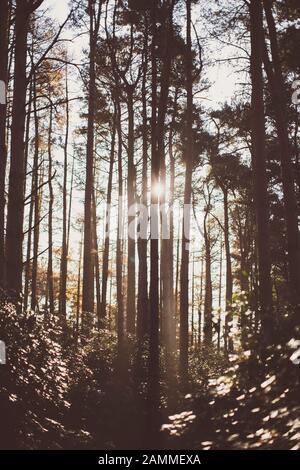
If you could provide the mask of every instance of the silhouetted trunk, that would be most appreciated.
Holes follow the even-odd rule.
[[[88,3],[89,25],[89,74],[88,97],[88,115],[87,138],[86,173],[85,198],[84,215],[84,243],[83,266],[83,292],[82,307],[84,314],[82,324],[83,327],[87,326],[86,314],[94,312],[94,279],[92,231],[92,203],[94,164],[94,132],[95,110],[96,93],[95,72],[95,61],[96,47],[101,11],[101,1],[98,5],[98,11],[95,13],[95,3],[91,0]]]
[[[198,309],[198,345],[200,345],[202,340],[202,315],[203,295],[203,288],[204,268],[204,258],[202,254],[201,258],[200,285],[200,297]]]
[[[32,230],[33,220],[33,211],[34,207],[32,197],[30,203],[28,219],[27,242],[26,259],[25,263],[24,276],[24,297],[23,304],[25,313],[28,307],[29,299],[29,288],[31,273],[31,259],[30,261],[31,253]],[[27,112],[26,122],[25,141],[25,162],[26,174],[28,167],[29,143],[30,133],[31,115],[33,88],[33,80],[31,80],[29,94],[29,102]],[[31,194],[33,193],[34,177],[34,172],[32,167],[31,176]],[[25,195],[26,185],[24,181],[24,199]]]
[[[152,97],[151,110],[151,228],[150,251],[150,290],[149,294],[150,304],[150,333],[149,356],[149,387],[148,394],[150,426],[149,432],[149,436],[154,446],[158,436],[159,426],[159,321],[159,242],[158,237],[159,219],[158,194],[157,190],[159,179],[159,171],[160,165],[157,146],[157,60],[156,55],[157,33],[156,19],[157,15],[157,0],[154,0],[151,13],[152,31],[151,60],[152,74],[151,93]]]
[[[275,119],[279,143],[282,177],[283,190],[287,236],[287,246],[290,296],[290,300],[294,306],[300,302],[300,242],[298,226],[297,207],[295,180],[291,151],[291,145],[289,141],[288,118],[288,109],[286,97],[286,91],[280,58],[279,47],[275,22],[272,11],[272,0],[264,0],[263,3],[267,21],[271,47],[272,63],[270,63],[266,46],[264,52],[264,63],[269,82],[271,95],[275,113]]]
[[[124,312],[123,289],[123,258],[122,241],[123,219],[123,208],[122,204],[123,198],[123,182],[122,159],[122,136],[121,113],[121,107],[118,100],[116,104],[117,108],[117,122],[118,144],[118,218],[116,254],[116,279],[117,287],[116,285],[117,293],[117,324],[118,346],[118,350],[119,358],[122,353],[124,340]]]
[[[252,91],[252,153],[254,173],[254,191],[257,225],[257,243],[259,275],[259,292],[261,311],[261,316],[262,332],[266,340],[271,338],[272,334],[272,320],[271,313],[272,299],[270,251],[269,222],[269,207],[267,187],[266,161],[265,148],[265,125],[263,83],[262,61],[263,55],[263,22],[262,7],[261,3],[255,0],[251,0],[250,7],[251,41],[251,69]]]
[[[193,253],[192,268],[192,289],[191,308],[192,313],[191,318],[191,346],[195,345],[194,344],[194,314],[195,294],[195,258]]]
[[[5,206],[6,202],[5,191],[5,179],[7,158],[6,137],[6,114],[7,108],[6,103],[1,102],[0,105],[0,287],[4,287],[5,275]],[[7,87],[8,69],[8,40],[9,30],[8,26],[9,10],[9,4],[8,0],[3,0],[1,3],[0,28],[0,81],[5,84],[5,90]],[[6,102],[6,90],[4,97]]]
[[[26,72],[28,24],[30,14],[27,3],[21,0],[16,1],[15,24],[15,44],[14,48],[15,54],[14,86],[12,112],[11,135],[11,155],[9,179],[7,216],[6,245],[6,266],[7,288],[18,296],[22,291],[23,254],[22,255],[23,232],[24,200],[24,183],[25,179],[24,156],[24,136],[25,114],[26,92],[27,87]]]
[[[163,226],[161,244],[161,253],[160,266],[162,289],[162,294],[161,298],[162,304],[162,335],[166,349],[168,364],[170,361],[172,352],[175,350],[175,343],[174,330],[172,326],[172,291],[173,287],[171,283],[172,260],[171,258],[169,230],[169,223],[168,208],[165,207],[166,201],[166,173],[165,150],[165,120],[168,102],[171,65],[171,52],[170,47],[172,43],[173,31],[173,13],[174,1],[171,1],[168,7],[168,15],[165,20],[164,31],[164,38],[161,47],[163,58],[160,85],[160,96],[158,106],[157,138],[158,156],[160,163],[160,182],[161,192],[160,196],[161,212]],[[166,232],[167,238],[164,238],[164,231]]]
[[[50,105],[49,123],[48,134],[48,180],[49,202],[48,227],[48,257],[47,280],[47,287],[49,307],[49,312],[52,316],[54,313],[54,297],[53,262],[53,212],[54,196],[52,180],[53,165],[52,156],[52,139],[53,117],[53,109]]]
[[[232,274],[231,255],[230,244],[229,221],[228,192],[227,188],[223,186],[222,188],[223,194],[224,221],[224,241],[226,261],[226,291],[225,295],[226,307],[225,330],[225,350],[228,352],[232,352],[233,348],[233,341],[230,335],[231,334],[232,320],[233,322],[232,311],[232,305],[233,283]]]
[[[211,264],[211,245],[209,229],[207,226],[208,224],[208,211],[206,211],[204,218],[204,232],[205,254],[205,288],[204,311],[204,326],[203,330],[204,336],[204,341],[205,345],[211,345],[212,341],[212,287]]]
[[[139,262],[138,285],[137,318],[137,334],[140,341],[142,341],[143,337],[149,332],[149,316],[148,293],[148,279],[147,256],[147,236],[138,237],[138,252]],[[142,117],[143,121],[142,136],[143,143],[142,180],[142,186],[141,203],[147,210],[147,216],[144,211],[142,211],[140,224],[144,226],[148,227],[148,136],[147,113],[147,92],[146,88],[148,64],[148,26],[147,23],[145,27],[144,52],[143,74],[142,87]]]
[[[112,136],[110,156],[109,171],[107,187],[106,213],[105,230],[105,236],[103,256],[102,267],[102,289],[100,318],[101,320],[105,319],[106,315],[107,293],[108,270],[109,264],[110,238],[111,205],[112,189],[113,171],[115,155],[115,148],[116,126],[116,114],[113,118],[112,131]]]
[[[67,67],[66,69],[66,82],[65,90],[66,106],[65,110],[66,124],[65,132],[64,149],[63,147],[64,153],[63,180],[62,195],[62,213],[62,237],[61,250],[60,277],[60,285],[59,308],[59,313],[62,319],[66,319],[66,307],[67,285],[67,256],[68,258],[67,245],[68,213],[67,208],[67,188],[68,166],[68,151],[69,129],[69,103],[68,82],[68,78]]]
[[[128,241],[127,264],[127,332],[131,334],[135,334],[136,306],[135,279],[135,257],[136,220],[135,211],[136,206],[135,202],[135,180],[134,147],[134,119],[133,96],[133,89],[131,86],[127,94],[128,122],[128,179],[127,192],[128,200],[127,198],[128,206]]]
[[[82,269],[83,247],[83,228],[81,231],[81,239],[79,247],[79,257],[78,268],[77,289],[77,294],[76,309],[75,330],[75,341],[76,345],[78,343],[79,329],[80,316],[81,306],[81,273]]]
[[[184,203],[185,207],[184,214],[184,221],[182,231],[182,239],[180,285],[180,372],[183,379],[186,378],[188,370],[188,326],[189,304],[189,263],[190,213],[191,191],[193,164],[193,115],[192,111],[193,103],[192,55],[191,32],[191,0],[186,0],[186,7],[187,14],[186,39],[187,44],[186,55],[186,85],[187,99],[186,122],[186,142],[185,165],[186,165],[185,174]]]
[[[37,285],[38,263],[39,230],[40,218],[40,209],[39,178],[39,172],[40,168],[39,161],[39,117],[37,111],[37,99],[36,80],[36,76],[34,73],[33,80],[34,84],[33,89],[33,101],[34,123],[34,146],[33,169],[33,184],[31,196],[31,203],[34,209],[33,227],[28,228],[33,231],[33,254],[32,258],[31,281],[31,310],[35,311],[37,304]]]
[[[221,329],[221,321],[222,301],[222,287],[223,267],[223,245],[222,232],[221,230],[220,241],[220,251],[219,272],[219,297],[218,306],[219,310],[218,313],[217,334],[218,338],[217,339],[217,346],[219,351],[220,349]]]
[[[171,210],[170,215],[170,236],[169,251],[170,261],[169,265],[170,271],[169,270],[171,292],[170,293],[171,332],[173,340],[172,348],[176,348],[176,333],[177,311],[177,299],[174,290],[174,222],[174,218],[173,207],[174,203],[175,181],[175,159],[173,151],[173,139],[174,129],[176,122],[177,107],[178,91],[177,87],[175,91],[174,102],[174,107],[172,121],[170,125],[168,144],[170,164],[170,189],[169,202]]]
[[[97,222],[97,204],[95,190],[93,193],[93,202],[92,206],[93,216],[93,240],[94,262],[95,276],[96,298],[96,303],[97,301],[96,308],[97,314],[98,328],[101,328],[101,298],[100,275],[100,269],[99,250],[98,245]]]

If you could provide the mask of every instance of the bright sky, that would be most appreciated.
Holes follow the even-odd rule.
[[[217,65],[205,69],[206,76],[212,84],[209,90],[199,94],[196,99],[203,103],[203,106],[210,108],[218,108],[220,104],[226,101],[230,101],[236,89],[236,76],[231,65],[227,65],[221,62]],[[69,0],[45,0],[43,6],[49,9],[49,14],[61,24],[66,18],[69,12]],[[68,48],[72,59],[77,62],[82,61],[82,49],[87,47],[88,39],[87,35],[75,39],[72,43],[68,43]],[[82,192],[78,192],[74,190],[72,202],[72,211],[73,217],[83,213]],[[81,93],[82,85],[77,73],[76,74],[70,85],[70,94],[79,96]],[[78,247],[80,240],[80,234],[76,231],[72,231],[72,251],[71,255],[78,261]],[[78,125],[78,118],[81,104],[74,101],[71,105],[71,115],[72,127]],[[66,30],[61,37],[70,39],[76,35],[76,31]],[[232,56],[232,52],[229,47],[227,49],[222,46],[222,57],[227,57]],[[71,165],[72,153],[73,155],[72,141],[70,141],[69,150],[69,162]],[[61,150],[56,149],[56,158],[61,161],[63,156]],[[219,55],[220,45],[216,40],[216,46],[211,48]],[[198,230],[194,226],[194,232],[197,238],[199,237]],[[72,269],[77,269],[75,264]],[[43,244],[48,242],[46,239]]]

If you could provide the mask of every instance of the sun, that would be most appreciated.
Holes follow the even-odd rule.
[[[154,186],[152,190],[154,195],[155,195],[160,199],[163,195],[165,193],[165,189],[163,184],[161,182],[157,182]]]

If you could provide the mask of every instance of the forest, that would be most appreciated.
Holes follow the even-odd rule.
[[[0,449],[5,450],[91,450],[150,449],[231,450],[300,450],[300,99],[300,2],[291,0],[0,0]]]

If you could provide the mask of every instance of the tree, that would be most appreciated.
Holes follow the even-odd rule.
[[[96,45],[100,24],[101,11],[102,1],[94,3],[92,0],[88,0],[89,30],[89,74],[88,97],[88,115],[87,138],[86,171],[85,200],[84,211],[85,209],[84,222],[84,237],[83,260],[83,291],[82,308],[85,313],[83,320],[83,326],[86,327],[86,314],[94,312],[94,277],[93,254],[92,231],[92,199],[93,191],[94,159],[94,135],[95,113],[96,80],[95,73],[95,63]]]
[[[5,271],[5,205],[6,201],[5,194],[5,178],[7,157],[6,138],[6,103],[1,103],[0,106],[0,286],[4,287]],[[8,24],[9,16],[9,0],[4,0],[1,6],[0,29],[0,46],[1,50],[0,55],[0,81],[5,84],[5,102],[6,100],[6,90],[8,82],[7,78],[8,70],[8,44],[9,28]]]
[[[185,178],[184,201],[185,208],[184,219],[184,223],[182,231],[181,263],[180,284],[180,371],[183,378],[185,378],[188,370],[188,325],[189,303],[189,258],[190,210],[191,196],[193,161],[193,88],[192,67],[193,63],[192,58],[191,23],[191,0],[186,0],[186,11],[187,15],[186,24],[186,91],[187,95],[186,116],[186,133]]]
[[[272,302],[271,270],[270,251],[269,224],[269,207],[267,185],[265,142],[265,126],[264,103],[263,80],[262,64],[263,62],[263,24],[262,7],[260,3],[252,0],[250,4],[251,49],[251,65],[252,99],[251,107],[252,115],[252,151],[254,175],[255,201],[257,228],[257,242],[259,277],[259,294],[261,310],[261,317],[262,333],[265,341],[270,341],[272,337],[272,330],[273,322],[271,314]]]
[[[265,44],[263,58],[267,75],[275,113],[275,119],[279,143],[285,211],[285,215],[287,235],[287,249],[288,255],[289,277],[290,301],[294,306],[300,303],[299,279],[300,277],[300,242],[298,226],[297,205],[295,190],[295,180],[291,155],[288,128],[288,111],[286,99],[286,91],[280,58],[278,41],[275,21],[272,11],[272,0],[264,0],[263,4],[267,22],[269,36],[272,61],[270,61],[267,49]]]
[[[43,0],[32,0],[24,3],[22,0],[16,0],[15,25],[15,43],[14,47],[15,61],[13,103],[12,108],[11,141],[11,151],[9,181],[7,217],[6,244],[6,258],[7,288],[17,296],[22,292],[23,252],[22,254],[23,231],[24,197],[25,170],[24,165],[24,133],[26,94],[27,87],[26,68],[28,27],[31,15],[42,3]]]

